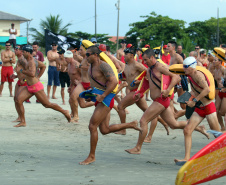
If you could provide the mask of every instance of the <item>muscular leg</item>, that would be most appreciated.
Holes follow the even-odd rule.
[[[90,120],[89,126],[90,134],[90,152],[88,156],[84,161],[78,164],[85,165],[89,164],[95,161],[95,152],[98,139],[98,133],[97,129],[101,122],[105,121],[104,120],[109,122],[110,116],[110,108],[105,106],[101,103],[99,103],[95,109],[93,114]]]
[[[16,102],[16,97],[18,93],[22,87],[19,87],[18,84],[16,84],[15,89],[14,95],[14,99],[15,107],[18,113],[18,108]],[[21,120],[19,116],[19,113],[17,119],[12,122],[20,122]]]
[[[27,87],[21,87],[16,96],[15,101],[16,109],[21,120],[19,124],[18,124],[13,127],[22,127],[26,126],[25,115],[24,116],[25,112],[24,107],[23,105],[23,102],[27,99],[31,98],[34,95],[28,92]]]
[[[9,82],[9,87],[10,97],[13,97],[12,88],[12,82]]]
[[[110,109],[111,108],[107,107],[101,103],[99,103],[96,108],[90,121],[89,128],[91,136],[90,140],[91,146],[89,156],[87,157],[88,158],[79,164],[85,165],[89,164],[95,161],[95,152],[98,139],[98,133],[97,128],[99,125],[100,132],[105,135],[110,133],[118,131],[124,129],[131,128],[141,131],[137,126],[137,121],[134,121],[130,123],[117,124],[111,125],[109,127],[110,115]]]
[[[217,94],[215,103],[217,115],[218,120],[221,127],[221,130],[225,130],[224,123],[223,122],[222,115],[220,113],[222,101],[222,98],[221,100],[218,94]]]
[[[50,94],[51,86],[49,85],[47,85],[47,96],[49,100],[50,98]]]
[[[138,141],[135,147],[131,149],[125,151],[131,154],[140,154],[141,152],[141,148],[145,138],[147,134],[148,128],[148,123],[158,116],[165,108],[165,107],[157,102],[153,102],[147,109],[144,113],[140,120],[140,126],[142,130],[143,131],[139,133],[139,136]],[[155,127],[153,126],[151,125],[151,127]],[[153,124],[155,123],[154,121]]]
[[[5,82],[1,82],[0,89],[0,96],[2,96],[2,92],[4,85]]]
[[[50,108],[62,113],[66,118],[68,121],[69,123],[71,119],[71,117],[69,111],[63,109],[57,104],[49,102],[48,98],[45,93],[44,90],[41,90],[39,91],[34,94],[36,97],[45,108]]]
[[[180,160],[176,159],[173,160],[177,163],[178,162],[188,161],[190,159],[190,155],[192,143],[192,133],[194,130],[201,122],[204,118],[199,116],[196,112],[194,112],[191,117],[189,121],[189,122],[184,129],[184,137],[185,141],[184,139],[185,145],[185,155],[184,159]]]
[[[125,96],[118,105],[118,111],[119,109],[118,113],[120,118],[121,123],[126,123],[126,115],[125,108],[129,106],[134,104],[136,102],[133,98],[134,92],[131,92]],[[120,132],[116,132],[116,134],[120,134],[124,135],[126,134],[126,130],[121,130]],[[143,110],[145,105],[145,104],[143,105],[139,104],[142,108]],[[144,101],[146,104],[145,100],[142,100],[143,103]],[[141,101],[141,100],[138,101],[138,102]]]
[[[64,96],[65,96],[64,89],[66,88],[61,88],[61,93],[62,101],[63,103],[61,104],[65,105],[65,101]]]
[[[76,93],[76,87],[73,87],[71,90],[70,99],[69,97],[69,102],[71,107],[71,111],[73,119],[72,118],[71,122],[77,122],[79,120],[78,113],[78,103],[77,98],[78,100],[78,95]]]
[[[167,135],[169,135],[169,133],[168,124],[159,116],[158,115],[157,121],[161,123],[163,125],[167,132]]]
[[[52,98],[53,99],[57,99],[55,95],[57,86],[54,85],[53,87]]]
[[[221,126],[221,130],[224,131],[226,130],[226,127],[223,122],[222,115],[223,117],[226,113],[226,98],[223,98],[221,102],[221,105],[219,111],[219,116],[220,114],[222,121],[222,125],[224,126]],[[226,122],[225,123],[226,125]]]
[[[152,120],[151,123],[149,132],[147,136],[144,141],[144,142],[151,143],[152,136],[157,125],[157,118],[156,118]]]

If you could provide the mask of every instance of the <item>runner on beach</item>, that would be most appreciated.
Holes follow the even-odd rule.
[[[17,111],[21,120],[19,124],[18,124],[13,127],[26,127],[25,114],[23,103],[26,99],[31,98],[34,94],[36,97],[45,108],[50,108],[60,112],[67,118],[68,122],[70,122],[71,118],[68,110],[63,110],[59,105],[49,102],[49,100],[44,91],[44,88],[38,77],[36,77],[36,70],[38,66],[38,64],[34,59],[32,55],[33,50],[31,45],[26,45],[22,47],[24,59],[23,57],[20,61],[22,68],[19,72],[25,75],[25,79],[27,82],[27,86],[25,86],[18,92],[16,98],[15,96],[15,100]]]

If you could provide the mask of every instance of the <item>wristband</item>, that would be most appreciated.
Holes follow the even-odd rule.
[[[23,70],[24,69],[20,69],[21,74]]]

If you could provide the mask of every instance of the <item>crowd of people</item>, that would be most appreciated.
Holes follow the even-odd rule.
[[[47,58],[49,62],[48,69],[48,77],[47,94],[45,93],[43,84],[39,81],[46,69],[43,55],[39,50],[38,42],[34,42],[32,45],[16,45],[13,53],[11,49],[11,42],[7,41],[5,44],[6,49],[1,52],[2,67],[1,74],[0,96],[1,96],[5,81],[9,83],[9,88],[10,96],[14,97],[15,107],[18,114],[15,127],[26,127],[25,112],[23,103],[30,103],[30,99],[34,94],[37,99],[36,103],[40,103],[46,108],[50,108],[60,112],[65,116],[68,122],[79,122],[79,108],[86,108],[92,106],[96,107],[90,119],[89,125],[90,135],[90,152],[87,158],[79,164],[86,165],[95,161],[95,153],[98,140],[98,127],[102,134],[112,133],[126,135],[126,129],[130,128],[138,131],[138,140],[135,148],[125,150],[131,154],[140,154],[143,142],[151,142],[152,136],[159,121],[166,130],[169,135],[169,127],[172,129],[183,129],[185,144],[185,157],[181,160],[175,159],[176,165],[182,165],[190,159],[190,155],[192,142],[192,132],[195,130],[209,138],[204,125],[199,125],[206,117],[211,129],[220,132],[225,132],[226,128],[225,124],[226,120],[226,78],[226,69],[224,65],[224,61],[219,60],[212,52],[208,52],[197,45],[187,56],[182,51],[182,45],[177,45],[176,41],[169,41],[167,45],[163,45],[160,49],[151,49],[147,43],[143,48],[137,48],[123,40],[121,42],[121,47],[115,55],[111,54],[110,47],[103,44],[98,44],[96,39],[92,38],[93,45],[87,48],[83,45],[77,48],[74,46],[67,49],[58,48],[57,42],[51,42],[52,49],[47,52]],[[208,78],[200,71],[196,70],[196,66],[200,66],[209,70],[214,77],[216,90],[215,101],[207,98],[209,90]],[[56,89],[60,84],[61,90],[62,104],[65,104],[65,90],[66,84],[69,97],[69,101],[71,112],[63,109],[58,105],[49,101],[50,98],[56,99]],[[130,115],[126,108],[135,104],[143,111],[143,115],[137,115],[137,119],[140,119],[139,124],[137,120],[127,123],[125,118]],[[179,97],[190,90],[191,98],[184,103],[180,103],[181,110],[177,110],[174,106],[177,100],[173,97],[176,92]],[[143,71],[147,72],[145,78],[149,86],[149,90],[144,96],[139,87],[140,82],[137,78]],[[175,64],[182,64],[185,75],[180,76],[169,71],[169,67]],[[119,81],[110,65],[101,59],[100,53],[104,52],[111,60],[115,66],[119,75]],[[109,125],[110,117],[110,112],[113,107],[118,112],[120,123]],[[163,90],[161,87],[162,79],[162,75],[170,76],[171,80],[167,88]],[[183,121],[178,121],[178,118],[186,115],[187,107],[195,107],[189,118],[185,117]],[[84,92],[93,92],[94,89],[101,89],[93,93],[95,101],[91,97],[83,98],[79,95]],[[12,87],[12,82],[18,77],[13,96]],[[103,102],[110,97],[109,104]],[[151,98],[152,102],[149,107],[147,103]],[[148,123],[151,122],[150,128],[148,134]],[[170,94],[171,88],[174,88],[174,93]],[[117,92],[111,93],[118,86]],[[226,49],[223,43],[220,47]],[[52,85],[52,95],[50,95]],[[200,101],[201,105],[197,106]],[[117,105],[113,102],[116,101]]]

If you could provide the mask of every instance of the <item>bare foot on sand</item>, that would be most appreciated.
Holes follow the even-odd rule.
[[[74,117],[71,119],[71,123],[73,123],[78,122],[79,118],[80,117]]]
[[[52,96],[52,99],[58,99],[54,96]]]
[[[144,141],[146,143],[151,143],[151,141],[152,137],[146,137]]]
[[[124,150],[127,152],[131,154],[140,154],[141,152],[141,150],[139,150],[135,147],[136,148]]]
[[[10,97],[14,97],[13,94],[10,94]]]
[[[122,131],[115,132],[115,134],[124,135],[126,135],[126,130],[120,130]]]
[[[210,137],[208,133],[207,133],[204,125],[200,126],[199,126],[201,130],[201,133],[207,137],[209,140]]]
[[[21,121],[19,124],[13,126],[16,127],[26,127],[26,122],[22,123]]]
[[[92,163],[95,162],[95,157],[87,157],[87,159],[83,160],[85,161],[78,163],[81,165],[87,165]]]
[[[129,114],[129,112],[126,108],[125,110],[126,114]]]
[[[70,121],[71,123],[71,116],[68,110],[66,110],[64,116],[65,114],[65,116],[69,123]]]
[[[182,166],[188,161],[184,159],[182,160],[174,159],[175,164],[179,166]]]
[[[64,103],[63,101],[62,105],[66,105],[65,101]]]
[[[11,121],[14,122],[21,122],[20,118],[15,119],[17,120]]]

